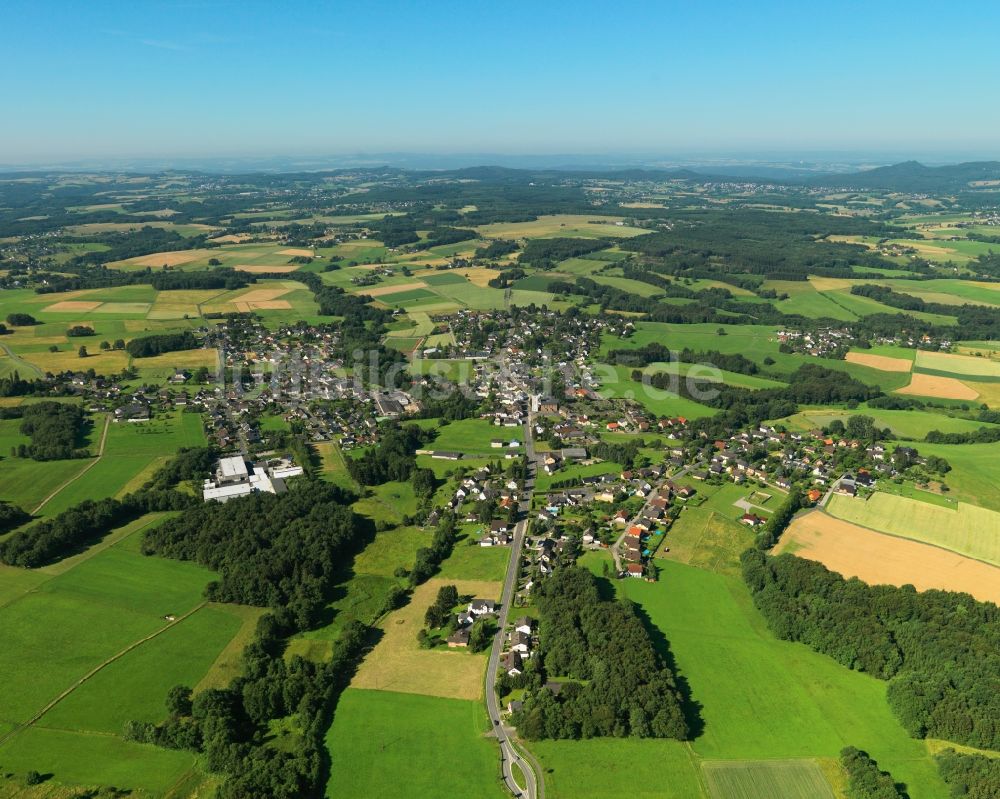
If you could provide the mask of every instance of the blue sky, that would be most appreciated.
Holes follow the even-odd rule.
[[[5,0],[2,16],[0,163],[91,157],[339,154],[365,152],[624,153],[865,151],[1000,155],[1000,46],[1000,4],[905,2],[527,2],[233,2],[148,0],[72,2]]]

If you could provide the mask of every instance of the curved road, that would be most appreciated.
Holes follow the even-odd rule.
[[[514,796],[529,799],[544,799],[544,784],[542,779],[518,752],[510,736],[510,731],[504,727],[495,686],[508,618],[517,584],[522,549],[527,529],[535,476],[535,456],[533,444],[531,414],[525,426],[525,444],[529,470],[520,507],[522,517],[515,527],[509,563],[502,593],[498,623],[498,628],[489,657],[485,689],[487,709],[494,733],[500,745],[503,781]]]

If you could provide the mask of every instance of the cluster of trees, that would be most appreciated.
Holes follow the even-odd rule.
[[[778,214],[766,211],[742,208],[730,210],[675,210],[672,214],[674,224],[669,232],[659,232],[622,240],[619,248],[653,259],[673,274],[695,277],[703,269],[717,277],[719,273],[737,273],[767,276],[771,279],[805,280],[810,273],[834,277],[858,277],[852,266],[887,267],[892,263],[861,247],[831,243],[822,239],[830,235],[894,236],[899,232],[886,223],[856,218],[841,218],[825,214]]]
[[[425,614],[425,625],[430,628],[442,628],[449,622],[453,609],[458,603],[459,594],[455,585],[447,585],[440,587],[435,600],[428,608]]]
[[[567,259],[581,256],[607,248],[611,243],[603,239],[553,238],[549,239],[529,239],[518,259],[519,263],[542,269],[548,269],[553,267],[559,262]]]
[[[879,769],[877,762],[865,752],[853,747],[846,747],[841,751],[840,761],[848,777],[847,796],[851,799],[909,799],[901,786],[897,784],[890,773]]]
[[[1000,427],[981,427],[975,431],[946,433],[938,430],[929,431],[925,437],[925,441],[929,443],[954,444],[989,443],[1000,441]]]
[[[223,267],[205,271],[181,271],[165,269],[154,273],[149,277],[149,282],[156,290],[175,290],[220,289],[233,290],[243,288],[254,282],[256,278],[244,272],[240,272],[228,267]]]
[[[519,247],[516,241],[501,239],[491,241],[488,245],[478,248],[475,252],[475,257],[481,259],[488,259],[493,260],[518,251]]]
[[[192,506],[196,501],[192,496],[171,490],[142,491],[128,495],[120,501],[110,498],[97,501],[86,500],[50,519],[41,521],[22,531],[15,533],[0,543],[0,563],[27,568],[36,568],[56,562],[80,551],[94,543],[114,528],[130,522],[150,511],[180,510]]]
[[[66,337],[85,337],[94,336],[95,332],[92,327],[84,325],[74,325],[66,330]]]
[[[29,457],[35,460],[42,461],[89,457],[89,451],[77,446],[81,438],[85,421],[84,413],[79,406],[51,401],[45,401],[2,410],[1,418],[21,418],[20,432],[30,437],[32,443],[18,445],[15,453],[20,457]]]
[[[692,363],[711,364],[722,370],[748,375],[756,375],[759,371],[758,364],[739,353],[726,354],[716,350],[696,351],[686,347],[679,351],[674,351],[656,341],[639,348],[613,350],[607,355],[612,362],[620,365],[645,367],[655,363],[670,363],[676,360],[683,363]]]
[[[361,458],[348,458],[347,463],[350,474],[359,484],[368,486],[380,484],[391,481],[404,481],[409,479],[416,465],[415,452],[431,439],[433,433],[424,430],[414,423],[403,426],[395,425],[385,430],[378,447],[368,450]]]
[[[212,600],[288,610],[298,629],[306,629],[318,618],[346,556],[360,548],[370,535],[370,525],[349,509],[352,497],[336,486],[306,480],[283,494],[256,493],[234,502],[201,504],[147,532],[143,541],[142,552],[198,562],[220,573],[220,579],[209,584],[205,595]]]
[[[979,602],[967,594],[931,590],[917,593],[912,586],[869,586],[855,579],[845,580],[818,563],[785,554],[773,557],[753,548],[741,555],[743,575],[762,614],[778,638],[802,642],[846,666],[888,681],[887,700],[905,728],[915,737],[936,737],[981,748],[1000,749],[1000,609],[995,604]]]
[[[157,334],[136,338],[129,341],[126,346],[126,350],[131,356],[140,358],[155,356],[164,353],[176,351],[194,349],[198,347],[198,341],[190,331],[185,331],[180,333]]]
[[[318,664],[295,655],[287,659],[283,656],[287,637],[297,629],[288,609],[280,608],[260,618],[253,641],[244,649],[244,674],[232,681],[227,688],[209,688],[192,697],[191,688],[177,685],[167,694],[167,720],[158,725],[136,721],[126,722],[123,732],[124,739],[202,753],[209,769],[226,777],[217,790],[218,799],[254,799],[265,796],[274,799],[297,799],[321,795],[330,773],[324,740],[337,699],[350,680],[368,643],[370,629],[356,621],[348,622],[334,644],[331,660]],[[294,746],[275,747],[264,743],[271,723],[295,715]]]
[[[796,512],[804,506],[805,499],[798,487],[792,487],[783,501],[768,519],[756,537],[756,546],[763,550],[768,550],[774,547],[792,520]]]
[[[951,788],[952,796],[958,799],[996,799],[1000,794],[1000,760],[979,754],[965,754],[949,749],[937,755],[937,761],[941,775]]]
[[[6,320],[7,323],[13,326],[31,326],[37,324],[37,320],[29,314],[23,313],[12,313],[7,315]]]
[[[16,369],[10,374],[0,377],[0,397],[22,396],[43,394],[52,395],[58,387],[56,381],[46,378],[39,378],[28,380],[22,378]]]
[[[32,517],[21,508],[6,501],[0,501],[0,534],[5,533],[14,528],[28,521]]]
[[[928,334],[940,339],[959,340],[990,340],[1000,326],[1000,308],[985,305],[965,304],[958,306],[935,302],[929,302],[915,296],[899,292],[885,286],[871,284],[853,285],[850,293],[874,299],[886,305],[908,311],[916,311],[956,317],[956,325],[936,326],[923,322],[923,327]],[[897,317],[897,330],[905,323],[908,328],[916,329],[922,324],[917,320],[907,316]]]
[[[634,371],[631,376],[634,381],[647,380],[653,387],[677,392],[681,395],[718,409],[721,413],[690,421],[691,428],[714,438],[727,435],[733,430],[759,424],[765,420],[785,417],[797,412],[799,405],[817,405],[862,402],[881,395],[881,389],[867,385],[838,370],[828,368],[816,363],[803,363],[789,377],[787,386],[755,390],[714,383],[714,390],[707,397],[703,391],[695,392],[687,380],[678,381],[670,374],[662,373],[644,377],[641,372]]]
[[[431,544],[427,547],[419,548],[416,553],[414,566],[409,575],[410,586],[415,586],[421,584],[432,576],[437,570],[439,566],[451,553],[457,539],[458,528],[456,518],[452,512],[443,513],[435,529]]]
[[[526,276],[526,271],[520,267],[513,267],[502,270],[497,276],[492,278],[488,281],[488,285],[492,288],[505,289],[511,286],[519,280]]]
[[[587,570],[569,565],[561,567],[538,587],[540,652],[528,662],[534,679],[528,681],[523,708],[515,715],[514,723],[524,738],[648,737],[685,739],[690,735],[682,698],[672,671],[656,649],[634,607],[628,602],[602,600],[595,577]],[[545,674],[572,677],[563,683],[558,695],[543,685]]]

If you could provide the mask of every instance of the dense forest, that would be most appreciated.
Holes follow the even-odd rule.
[[[351,556],[370,540],[370,523],[350,511],[351,497],[335,486],[306,480],[282,495],[259,494],[222,504],[206,503],[145,533],[142,552],[196,561],[220,573],[220,580],[210,583],[205,594],[214,600],[270,607],[270,612],[260,618],[255,636],[243,652],[244,673],[224,689],[207,689],[192,697],[192,689],[178,685],[167,697],[168,720],[158,725],[129,721],[124,732],[126,739],[202,752],[209,769],[226,776],[218,792],[220,799],[253,799],[264,796],[280,799],[320,796],[330,768],[323,740],[339,693],[347,686],[358,661],[369,643],[367,627],[355,621],[348,622],[333,645],[331,659],[321,664],[284,654],[288,637],[320,622],[336,581],[344,575]],[[293,732],[280,747],[267,743],[274,723],[294,716]],[[404,600],[405,592],[391,592],[386,611]],[[193,470],[202,464],[198,455],[188,458]]]
[[[938,755],[937,760],[942,777],[949,786],[955,799],[996,799],[1000,794],[1000,759],[977,754],[967,754],[948,749]]]
[[[5,501],[0,501],[0,534],[6,533],[13,529],[30,520],[31,516],[18,506]]]
[[[848,776],[847,799],[908,799],[907,795],[888,772],[879,769],[878,764],[865,752],[853,747],[847,747],[841,751],[841,764]]]
[[[918,738],[935,737],[981,748],[1000,749],[1000,608],[991,603],[978,602],[969,595],[932,590],[918,593],[912,587],[870,586],[856,579],[847,580],[818,563],[783,554],[773,558],[753,548],[742,555],[743,575],[763,616],[779,639],[800,641],[848,667],[889,681],[887,695],[891,707],[910,734]]]
[[[385,433],[378,447],[368,450],[359,458],[347,458],[347,465],[351,475],[359,484],[367,486],[378,485],[391,481],[407,481],[416,465],[415,452],[432,438],[434,432],[421,429],[418,425],[412,424],[401,426],[393,424]]]
[[[131,356],[139,358],[150,357],[169,352],[194,349],[199,346],[199,342],[189,330],[181,333],[171,333],[150,335],[132,339],[126,344],[126,350]]]
[[[3,410],[2,418],[21,418],[20,432],[30,437],[31,444],[18,444],[16,454],[20,457],[29,457],[35,460],[42,461],[89,457],[89,452],[80,446],[85,424],[85,416],[80,406],[50,401],[44,401]]]
[[[198,562],[220,573],[220,579],[210,584],[205,593],[211,600],[274,608],[287,608],[299,629],[311,627],[327,603],[328,593],[348,554],[359,549],[370,533],[369,526],[348,507],[351,497],[335,486],[306,480],[283,494],[256,493],[234,502],[201,504],[145,533],[142,552]]]
[[[530,659],[524,706],[512,719],[520,734],[529,740],[545,738],[645,737],[686,739],[690,732],[676,678],[653,642],[631,602],[602,600],[595,577],[587,570],[573,566],[563,566],[537,587],[540,648],[537,658]],[[547,675],[568,677],[556,691],[544,683]]]

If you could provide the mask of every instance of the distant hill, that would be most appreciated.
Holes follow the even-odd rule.
[[[929,167],[916,161],[907,161],[895,165],[880,167],[851,174],[828,175],[811,177],[804,182],[808,185],[844,188],[867,188],[922,193],[948,193],[971,190],[975,188],[972,184],[976,181],[1000,181],[1000,161],[969,162],[935,167]]]

